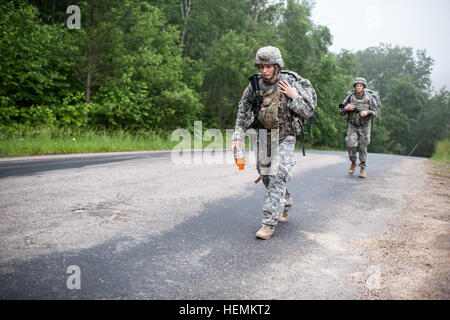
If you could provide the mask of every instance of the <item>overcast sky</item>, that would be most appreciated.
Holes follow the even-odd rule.
[[[373,46],[377,46],[382,42],[413,48],[414,52],[419,49],[426,49],[427,56],[431,56],[434,60],[432,79],[434,89],[438,90],[445,86],[450,90],[450,9],[450,1],[446,0],[322,0],[317,0],[312,15],[314,23],[327,26],[333,36],[333,44],[329,50],[338,53],[342,49],[348,49],[354,51],[360,50]]]

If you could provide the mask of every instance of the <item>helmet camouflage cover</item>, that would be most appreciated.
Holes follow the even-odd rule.
[[[358,78],[355,78],[353,85],[354,88],[355,86],[355,85],[359,83],[359,84],[363,84],[365,88],[367,88],[367,84],[366,79],[361,77],[356,77]]]
[[[281,67],[285,66],[284,65],[284,62],[282,58],[280,50],[278,48],[271,46],[267,46],[259,49],[256,54],[255,59],[255,66],[270,64],[277,64]]]

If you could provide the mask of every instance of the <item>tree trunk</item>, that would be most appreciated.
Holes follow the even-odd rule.
[[[412,156],[412,155],[416,149],[424,139],[426,137],[422,137],[416,144],[413,148],[408,155],[408,156]]]
[[[186,32],[188,19],[190,14],[191,6],[193,0],[181,0],[180,3],[182,19],[184,23],[183,29],[180,42],[180,46],[183,46]]]
[[[91,89],[91,82],[92,62],[92,57],[93,53],[92,42],[91,36],[89,39],[88,48],[88,67],[86,81],[86,103],[90,103]]]
[[[408,155],[408,156],[412,156],[412,155],[416,149],[424,140],[427,136],[429,132],[428,128],[428,124],[427,127],[426,131],[415,145]]]
[[[91,83],[93,58],[94,53],[93,46],[93,35],[94,31],[93,28],[94,24],[93,17],[93,8],[92,1],[90,1],[90,15],[89,30],[88,51],[88,66],[86,80],[86,88],[85,92],[86,98],[86,103],[90,103],[91,97]],[[86,114],[86,117],[88,117],[88,114]]]

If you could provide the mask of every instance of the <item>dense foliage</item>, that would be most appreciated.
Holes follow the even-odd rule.
[[[255,52],[260,46],[273,45],[280,48],[287,67],[312,81],[319,100],[313,132],[313,145],[337,148],[345,148],[346,120],[339,115],[337,107],[350,89],[354,76],[365,76],[371,88],[379,91],[383,104],[381,116],[374,124],[373,139],[368,151],[430,156],[437,141],[448,135],[449,93],[445,88],[436,93],[432,91],[430,77],[433,61],[424,51],[384,44],[355,53],[344,51],[337,55],[328,51],[333,38],[328,28],[313,23],[311,17],[313,6],[309,1],[229,0],[130,0],[112,1],[100,0],[76,1],[81,11],[80,29],[69,29],[66,23],[72,15],[65,10],[74,1],[62,0],[17,0],[1,2],[0,10],[0,125],[4,127],[17,124],[103,129],[145,130],[163,133],[181,127],[191,129],[195,120],[202,120],[205,128],[233,128],[239,99],[250,75],[256,72],[253,62]]]

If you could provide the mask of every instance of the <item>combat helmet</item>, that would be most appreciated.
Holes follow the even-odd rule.
[[[280,50],[278,48],[271,46],[267,46],[259,49],[256,54],[255,59],[255,66],[270,64],[274,64],[272,65],[278,64],[281,69],[284,65],[284,62],[282,58]]]
[[[366,87],[367,89],[367,84],[366,79],[361,77],[356,77],[358,78],[355,78],[353,85],[354,88],[355,86],[355,85],[359,83],[359,84],[363,84],[365,89]]]

